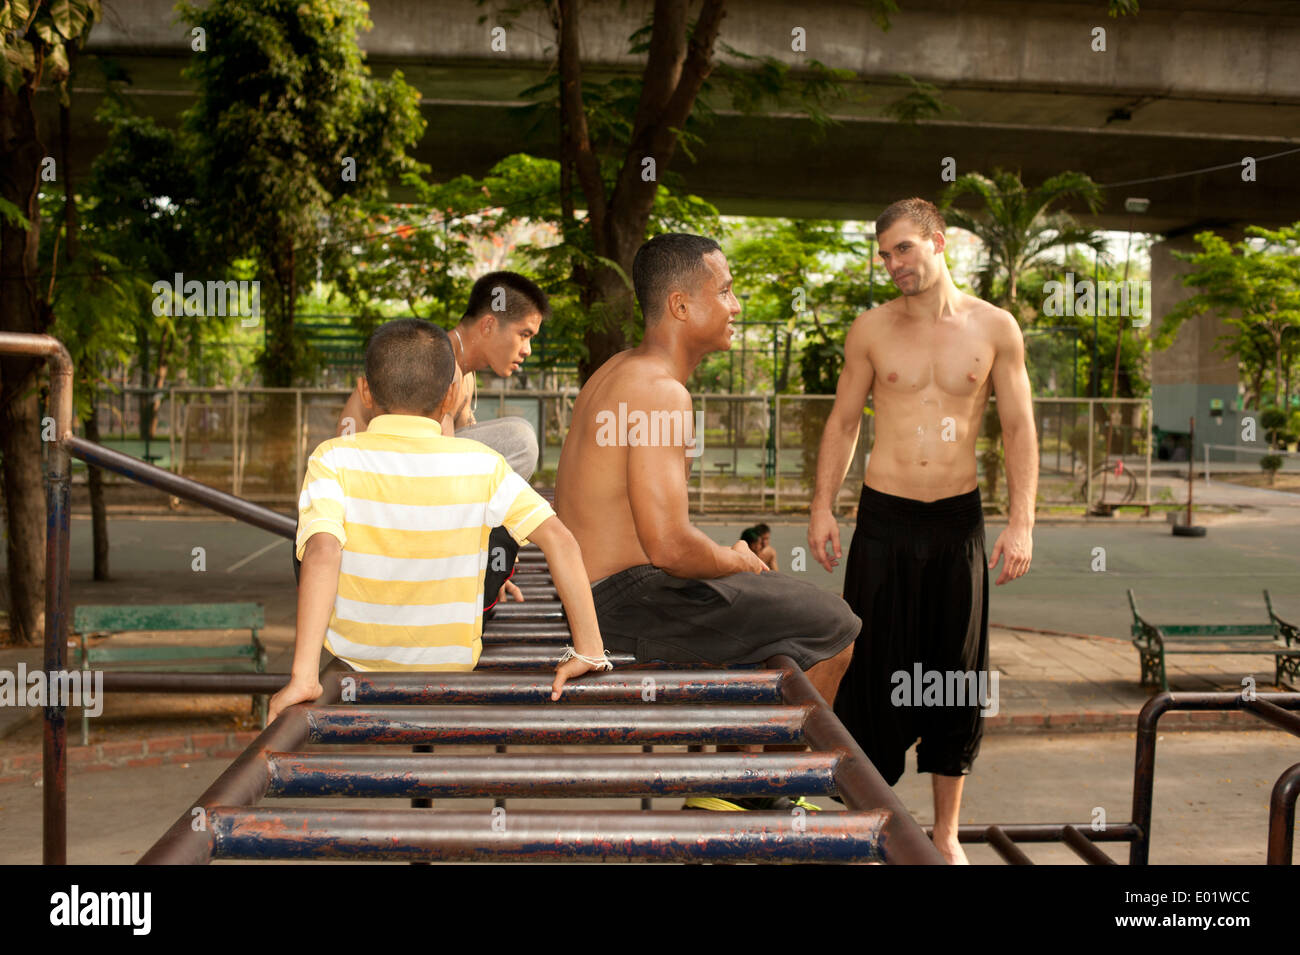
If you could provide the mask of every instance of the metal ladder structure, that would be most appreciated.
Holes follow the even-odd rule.
[[[357,673],[326,670],[323,699],[291,708],[264,732],[140,860],[144,863],[202,863],[215,859],[321,859],[428,861],[904,862],[941,864],[937,851],[792,660],[778,656],[762,667],[665,669],[616,655],[614,672],[586,675],[567,684],[562,703],[549,699],[554,666],[570,633],[544,561],[535,549],[524,549],[515,575],[527,602],[501,605],[486,626],[480,667],[471,673]],[[649,808],[655,797],[784,795],[842,797],[848,811],[689,811]],[[642,808],[623,810],[527,810],[509,808],[503,801],[513,797],[640,798]],[[261,800],[328,796],[411,799],[411,808],[324,810],[274,807]],[[430,801],[489,796],[498,802],[490,811],[431,808]],[[708,744],[808,746],[805,752],[703,752]],[[501,751],[508,747],[543,745],[583,751],[539,754]],[[499,752],[483,755],[456,755],[461,744],[495,745]],[[380,752],[353,752],[356,743],[379,747]]]

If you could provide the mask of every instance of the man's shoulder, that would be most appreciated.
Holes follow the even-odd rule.
[[[972,296],[967,296],[969,303],[969,314],[980,330],[996,346],[1000,347],[1011,343],[1020,338],[1022,334],[1019,322],[1008,310]]]
[[[616,355],[598,371],[599,379],[593,376],[586,389],[588,401],[596,401],[601,407],[616,410],[619,402],[624,402],[629,408],[636,407],[670,408],[690,404],[691,398],[688,388],[671,375],[661,363],[649,357],[637,354],[636,350],[629,350]]]

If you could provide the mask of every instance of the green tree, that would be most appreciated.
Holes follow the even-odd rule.
[[[1019,282],[1026,270],[1047,263],[1059,248],[1082,245],[1101,253],[1107,248],[1103,234],[1080,227],[1070,214],[1057,208],[1072,199],[1081,201],[1092,213],[1101,208],[1101,189],[1084,173],[1063,172],[1032,188],[1026,188],[1017,173],[996,169],[991,178],[975,171],[958,177],[945,191],[940,205],[948,225],[974,233],[982,242],[988,260],[977,276],[977,296],[1005,308],[1020,319],[1023,307]],[[956,201],[968,196],[978,201],[978,208],[969,211],[955,206]]]
[[[69,53],[83,44],[100,16],[99,0],[6,0],[0,4],[0,296],[0,332],[47,333],[54,319],[48,287],[39,283],[40,214],[38,195],[41,175],[54,159],[38,131],[34,105],[38,89],[53,88],[64,106],[68,101]],[[38,376],[42,363],[27,357],[0,356],[0,452],[8,529],[7,554],[11,638],[18,643],[36,643],[44,634],[44,552],[46,507],[41,476],[41,436]]]
[[[819,126],[831,122],[826,106],[847,96],[852,71],[834,70],[812,59],[803,71],[795,71],[774,58],[750,56],[722,44],[721,33],[727,6],[725,0],[703,0],[694,20],[689,0],[656,0],[649,23],[630,38],[631,53],[646,55],[643,75],[596,83],[584,81],[579,41],[581,5],[579,0],[549,0],[545,3],[556,37],[557,70],[551,79],[526,93],[551,92],[560,122],[560,191],[563,212],[561,233],[575,263],[572,280],[582,292],[585,352],[579,371],[584,379],[632,340],[635,308],[629,276],[635,252],[646,236],[659,188],[674,181],[667,171],[679,148],[688,156],[699,140],[698,124],[710,116],[709,99],[728,97],[735,108],[754,113],[778,102],[796,105]],[[934,88],[914,83],[902,99],[888,109],[912,122],[938,109]],[[868,0],[869,15],[879,28],[888,29],[888,15],[898,9],[892,0]],[[721,44],[737,63],[718,63],[714,50]],[[580,202],[587,212],[581,220],[576,213]]]
[[[426,125],[418,110],[418,92],[405,83],[399,70],[387,81],[373,81],[358,48],[357,35],[371,27],[361,0],[216,0],[203,7],[183,2],[177,8],[188,23],[203,31],[204,45],[185,72],[197,84],[197,102],[185,113],[184,127],[197,149],[194,160],[205,211],[204,227],[231,257],[252,253],[259,277],[271,290],[263,298],[266,326],[263,378],[268,386],[291,386],[300,358],[293,327],[299,292],[320,263],[331,264],[347,244],[338,240],[359,222],[357,203],[383,195],[388,181],[416,168],[405,150],[421,136]]]
[[[1275,231],[1256,226],[1246,227],[1246,238],[1232,245],[1211,230],[1196,234],[1201,252],[1173,254],[1191,265],[1192,271],[1181,279],[1184,286],[1198,290],[1168,312],[1156,338],[1156,348],[1169,346],[1184,320],[1211,310],[1236,332],[1219,337],[1220,349],[1238,359],[1250,382],[1250,400],[1261,403],[1265,370],[1272,366],[1273,405],[1283,406],[1283,336],[1300,324],[1300,221]]]

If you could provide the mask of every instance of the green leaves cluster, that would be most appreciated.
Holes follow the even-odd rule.
[[[1264,380],[1272,370],[1273,404],[1281,405],[1284,373],[1294,360],[1300,327],[1300,222],[1274,230],[1253,226],[1245,228],[1246,237],[1235,244],[1208,230],[1194,236],[1202,251],[1190,253],[1173,253],[1175,257],[1190,264],[1193,270],[1182,278],[1184,286],[1198,290],[1168,312],[1156,338],[1158,347],[1168,347],[1184,320],[1211,311],[1236,331],[1218,339],[1224,352],[1238,359],[1249,381],[1247,398],[1253,403],[1263,399]]]
[[[34,88],[44,82],[54,86],[62,104],[68,104],[67,80],[70,74],[69,51],[83,45],[93,26],[101,17],[101,0],[0,0],[0,81],[15,93],[24,84]]]

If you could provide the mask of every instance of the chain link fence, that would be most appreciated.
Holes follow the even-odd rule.
[[[227,389],[179,387],[167,389],[130,389],[100,396],[98,411],[102,443],[175,472],[248,499],[287,509],[295,506],[308,456],[319,443],[334,435],[348,391],[340,389]],[[818,450],[834,396],[705,394],[694,397],[694,408],[703,421],[703,447],[693,463],[689,485],[692,510],[698,513],[806,512],[815,488]],[[1034,404],[1039,446],[1039,503],[1059,505],[1151,505],[1151,408],[1149,399],[1090,399],[1044,398]],[[507,415],[523,417],[538,432],[540,455],[534,485],[553,488],[563,440],[569,427],[577,391],[486,390],[480,392],[475,413],[480,422]],[[994,399],[986,412],[976,444],[977,474],[988,508],[1006,507],[1005,457]],[[835,503],[841,513],[855,506],[874,436],[874,418],[869,407],[863,411],[861,433]],[[106,493],[111,504],[156,493],[106,473]],[[85,481],[84,465],[78,464],[75,480]]]

